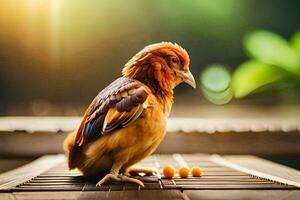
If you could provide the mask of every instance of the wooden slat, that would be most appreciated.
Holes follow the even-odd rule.
[[[160,192],[144,191],[140,191],[138,195],[135,191],[116,192],[118,191],[110,192],[69,192],[20,192],[12,194],[0,194],[1,199],[14,200],[45,200],[62,199],[71,200],[78,199],[82,200],[97,199],[168,199],[184,199],[198,200],[202,199],[211,200],[238,200],[242,199],[255,200],[272,200],[276,199],[287,200],[298,200],[300,195],[300,191],[290,190],[289,191],[269,190],[254,191],[248,190],[228,190],[224,191],[212,190],[189,190],[182,193],[175,190],[165,192],[161,196]]]
[[[234,169],[238,169],[247,173],[250,173],[254,175],[281,182],[300,187],[300,172],[297,170],[263,159],[253,156],[249,155],[245,156],[246,155],[242,156],[225,156],[221,159],[223,159],[233,167],[237,167]],[[219,157],[213,157],[217,159],[221,158]],[[232,166],[233,163],[234,166]]]
[[[167,131],[168,133],[155,153],[171,153],[178,152],[178,148],[183,153],[193,153],[197,152],[227,154],[252,154],[268,156],[273,155],[279,156],[282,155],[289,155],[300,156],[300,134],[299,130],[300,122],[299,117],[277,117],[243,118],[237,118],[233,117],[225,118],[170,118],[168,121]],[[62,144],[64,139],[70,131],[76,129],[80,121],[80,117],[0,117],[0,156],[13,157],[35,157],[47,154],[63,153]],[[218,134],[206,134],[216,132],[217,130]],[[171,143],[175,145],[168,145]]]
[[[238,200],[242,199],[253,200],[272,200],[276,199],[285,200],[299,200],[300,192],[299,190],[254,190],[256,191],[250,190],[225,190],[227,191],[219,190],[221,191],[215,190],[187,190],[183,192],[192,200],[198,200],[202,199],[209,200]]]
[[[141,199],[146,200],[161,199],[172,200],[176,199],[180,200],[184,200],[189,199],[182,192],[178,191],[148,191],[142,190],[144,191],[117,191],[102,193],[104,192],[85,192],[80,195],[78,199],[80,200],[95,199],[131,199]]]
[[[13,194],[9,193],[0,193],[0,199],[3,200],[15,200],[15,198]]]
[[[168,154],[177,152],[180,150],[181,153],[194,153],[198,152],[209,153],[213,153],[217,152],[221,154],[251,154],[268,156],[271,155],[275,155],[279,156],[286,155],[300,156],[300,134],[297,132],[282,133],[278,132],[270,133],[228,133],[208,134],[195,132],[191,133],[179,132],[175,134],[166,134],[165,138],[156,151],[156,153],[166,153]],[[47,154],[52,154],[63,153],[62,144],[68,133],[60,133],[56,134],[48,133],[34,133],[30,134],[22,133],[0,133],[0,156],[13,157],[35,157]]]
[[[62,199],[67,200],[74,200],[79,198],[81,194],[81,192],[71,191],[73,192],[17,192],[13,193],[14,199],[17,200],[58,200]]]
[[[247,117],[243,118],[233,118],[227,117],[229,118],[170,118],[168,122],[168,127],[167,132],[197,132],[206,133],[243,132],[287,132],[300,131],[300,119],[298,118],[251,118]]]
[[[300,156],[300,134],[297,132],[291,132],[287,133],[277,132],[267,133],[269,132],[255,133],[234,133],[230,132],[226,133],[210,134],[212,135],[196,132],[187,133],[183,132],[179,132],[176,134],[166,134],[165,138],[157,149],[157,153],[174,153],[179,151],[186,154],[200,152],[207,153],[232,154],[241,154],[268,155],[289,155]]]
[[[264,117],[245,117],[241,118],[239,117],[227,117],[225,118],[169,118],[167,125],[167,132],[199,132],[204,133],[227,132],[296,132],[300,132],[300,117]],[[26,132],[30,133],[39,132],[50,132],[54,133],[61,132],[70,132],[78,128],[81,118],[82,117],[0,117],[0,132]]]
[[[65,161],[65,157],[61,155],[54,155],[52,156],[45,156],[38,159],[30,163],[18,168],[8,172],[1,174],[0,175],[0,190],[5,190],[11,188],[11,187],[22,183],[33,178],[34,177],[56,165]]]
[[[135,185],[129,184],[107,184],[102,187],[95,187],[94,183],[85,182],[83,177],[78,176],[78,171],[67,171],[66,164],[63,156],[47,156],[33,162],[19,169],[0,175],[0,183],[8,182],[4,177],[13,176],[17,181],[10,180],[10,183],[5,185],[0,193],[0,199],[85,199],[170,199],[274,199],[298,199],[300,191],[297,187],[285,185],[273,181],[263,177],[259,178],[248,174],[243,171],[236,171],[236,168],[232,169],[227,165],[222,165],[218,162],[215,162],[215,158],[205,154],[178,154],[174,155],[153,155],[139,164],[146,166],[150,163],[157,166],[160,171],[165,161],[171,164],[179,166],[183,163],[190,167],[195,164],[203,167],[203,177],[190,177],[186,179],[182,179],[177,176],[173,180],[163,179],[162,182],[163,189],[159,188],[159,177],[147,178],[146,187],[141,189]],[[282,175],[282,178],[289,178],[290,180],[297,181],[299,172],[271,162],[252,156],[226,156],[221,157],[229,162],[246,167],[252,167],[260,172],[267,173],[274,169],[274,176]],[[34,175],[34,178],[27,182],[11,189],[11,187],[27,180]],[[24,177],[17,177],[23,173]],[[29,172],[34,171],[35,175]],[[206,170],[210,168],[214,170]]]
[[[145,190],[174,189],[181,190],[194,189],[212,189],[217,190],[240,189],[295,189],[295,186],[284,185],[265,179],[254,177],[242,171],[238,171],[227,166],[222,166],[213,159],[215,156],[210,156],[201,154],[187,155],[176,154],[172,155],[154,155],[143,161],[139,164],[145,165],[151,163],[155,164],[157,162],[157,168],[160,172],[165,164],[170,164],[177,167],[182,166],[192,167],[195,163],[203,168],[203,177],[189,177],[184,179],[179,177],[177,175],[172,179],[161,179],[160,176],[154,176],[136,177],[143,181],[146,187],[142,188],[128,183],[106,184],[101,187],[96,187],[94,183],[88,182],[81,177],[77,170],[68,171],[66,163],[60,163],[49,170],[45,171],[27,182],[23,183],[11,188],[11,191],[91,191],[102,191]],[[207,170],[211,168],[213,170]]]
[[[27,158],[24,159],[20,158],[15,158],[11,157],[7,158],[8,157],[2,158],[4,157],[0,157],[0,174],[10,170],[13,168],[16,168],[26,164],[32,161],[33,161],[33,159]]]

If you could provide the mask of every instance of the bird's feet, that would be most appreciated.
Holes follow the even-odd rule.
[[[122,182],[126,182],[138,184],[139,186],[144,187],[144,183],[141,181],[135,178],[130,177],[126,175],[120,174],[119,177],[120,177]]]
[[[114,173],[110,173],[108,174],[99,181],[96,185],[96,186],[100,186],[99,187],[105,183],[109,181],[116,182],[128,182],[137,184],[141,186],[141,187],[145,187],[144,186],[143,182],[137,179],[133,178],[127,176],[122,174],[116,175]]]
[[[120,181],[122,180],[118,177],[119,176],[114,174],[114,173],[110,173],[106,175],[96,184],[96,186],[100,186],[99,187],[105,183],[109,181],[121,182]]]
[[[127,176],[132,175],[139,175],[139,173],[144,173],[144,174],[149,176],[154,175],[158,173],[157,170],[158,169],[147,167],[149,168],[143,167],[145,168],[141,167],[138,167],[135,166],[128,168],[125,173]]]

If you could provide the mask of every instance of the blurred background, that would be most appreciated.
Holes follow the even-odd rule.
[[[81,116],[94,97],[106,86],[121,75],[121,69],[130,58],[147,45],[163,41],[177,42],[188,51],[191,61],[190,68],[197,82],[196,90],[183,83],[175,89],[175,102],[170,117],[199,117],[203,119],[209,118],[214,122],[215,118],[226,119],[224,124],[240,130],[243,134],[228,133],[209,134],[203,129],[210,126],[214,128],[224,126],[219,124],[194,124],[198,129],[194,135],[183,133],[194,128],[187,125],[177,134],[168,134],[158,152],[171,152],[170,145],[177,148],[178,144],[186,142],[185,147],[179,150],[184,153],[195,152],[229,154],[252,154],[265,156],[269,159],[300,169],[299,157],[300,73],[300,1],[296,0],[156,0],[147,1],[131,0],[126,1],[122,0],[1,0],[0,5],[0,116],[5,116],[0,119],[0,172],[28,162],[34,158],[45,154],[62,153],[62,142],[68,132],[78,125]],[[73,119],[36,117],[32,119],[22,118],[7,118],[7,116],[78,116]],[[256,130],[256,135],[244,128],[245,124]],[[235,119],[242,119],[241,124],[236,123]],[[276,117],[274,124],[270,123]]]
[[[180,0],[160,1],[161,0],[143,1],[134,0],[124,1],[120,0],[110,1],[87,0],[83,1],[69,0],[11,0],[0,2],[0,115],[65,116],[81,115],[92,100],[105,86],[121,75],[121,70],[125,63],[136,53],[145,46],[149,44],[164,41],[176,42],[182,46],[189,52],[191,60],[191,69],[198,83],[201,73],[209,64],[220,63],[225,66],[230,73],[234,72],[241,63],[248,59],[242,44],[245,34],[258,29],[268,30],[277,34],[288,40],[300,27],[300,2],[296,0],[225,0],[221,1],[203,0],[184,1]],[[258,92],[239,99],[234,99],[224,106],[216,106],[205,99],[199,86],[195,91],[185,85],[180,85],[175,92],[175,103],[172,116],[192,115],[185,110],[193,107],[199,109],[199,115],[208,115],[213,112],[217,115],[233,105],[248,105],[273,109],[274,106],[282,112],[281,105],[294,107],[300,104],[300,91],[298,86],[288,87],[283,86],[271,88],[263,92]],[[298,109],[290,109],[292,113],[299,113]]]

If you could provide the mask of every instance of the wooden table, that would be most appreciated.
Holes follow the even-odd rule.
[[[300,193],[299,189],[300,177],[299,171],[247,154],[269,156],[300,156],[300,118],[296,116],[284,116],[265,113],[258,116],[228,116],[224,118],[209,117],[169,118],[166,137],[158,148],[155,155],[143,161],[140,165],[161,169],[166,164],[172,164],[176,166],[186,165],[190,166],[197,165],[203,167],[203,176],[199,178],[181,179],[177,177],[172,180],[167,180],[158,175],[154,177],[139,177],[145,182],[146,188],[139,188],[135,185],[121,184],[109,184],[97,189],[94,183],[84,180],[77,171],[68,172],[66,165],[65,158],[62,154],[62,142],[69,132],[76,129],[80,121],[80,117],[0,117],[0,157],[8,159],[13,158],[31,159],[35,157],[42,156],[38,159],[26,165],[0,175],[0,200],[5,199],[118,199],[300,199]],[[212,154],[217,152],[223,156]],[[178,151],[182,154],[173,154]],[[198,152],[207,154],[194,154]]]
[[[78,171],[68,171],[64,155],[52,155],[44,156],[30,163],[19,168],[0,175],[0,199],[99,199],[187,199],[299,199],[300,195],[300,172],[296,170],[253,156],[226,156],[202,154],[156,154],[139,163],[140,166],[155,167],[161,172],[162,167],[167,164],[171,164],[177,167],[184,165],[191,166],[196,165],[201,166],[203,171],[202,177],[191,177],[184,179],[175,176],[174,179],[166,179],[162,177],[160,173],[156,176],[144,177],[139,177],[145,184],[144,189],[132,184],[110,183],[99,187],[95,187],[95,183],[85,180]]]

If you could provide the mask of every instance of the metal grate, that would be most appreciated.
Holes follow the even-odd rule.
[[[200,166],[203,171],[203,177],[189,177],[184,179],[176,176],[172,179],[167,179],[161,178],[161,175],[154,176],[136,177],[143,181],[145,185],[144,189],[136,185],[127,183],[112,183],[106,184],[100,187],[95,187],[95,183],[88,182],[82,177],[78,171],[68,171],[66,163],[60,164],[46,171],[26,182],[12,188],[12,191],[111,191],[134,190],[151,190],[166,189],[189,190],[196,190],[200,189],[213,190],[248,189],[298,189],[294,186],[288,185],[258,177],[226,167],[212,161],[209,156],[182,155],[176,154],[178,155],[158,155],[152,156],[140,163],[139,164],[140,166],[155,167],[161,171],[163,166],[167,164],[171,164],[177,168],[184,165],[189,167],[196,166]]]

